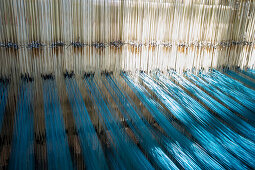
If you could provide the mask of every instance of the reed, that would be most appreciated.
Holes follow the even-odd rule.
[[[0,25],[0,58],[2,66],[0,71],[3,76],[15,73],[28,73],[33,75],[62,72],[66,70],[78,73],[99,70],[115,71],[124,70],[129,71],[144,70],[148,71],[156,69],[165,70],[173,68],[180,72],[194,67],[198,69],[218,68],[224,66],[233,67],[238,66],[242,68],[254,68],[255,57],[254,52],[254,11],[255,2],[251,0],[239,1],[234,0],[228,1],[216,1],[186,0],[182,1],[170,0],[159,0],[155,1],[147,0],[130,0],[126,1],[116,0],[31,0],[1,0]]]

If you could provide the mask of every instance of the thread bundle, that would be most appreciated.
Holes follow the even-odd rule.
[[[247,74],[254,74],[253,70],[245,71],[235,71],[227,70],[223,73],[213,69],[208,73],[201,71],[197,74],[189,70],[182,75],[170,69],[166,74],[156,71],[151,73],[141,72],[134,74],[123,71],[120,76],[107,72],[102,72],[101,74],[87,73],[81,78],[73,73],[66,73],[60,77],[52,75],[42,75],[40,79],[36,79],[26,76],[22,76],[19,82],[20,87],[14,92],[17,97],[16,105],[14,111],[10,109],[13,96],[11,89],[17,84],[10,81],[1,81],[1,103],[2,111],[1,138],[4,142],[1,146],[1,157],[5,163],[1,163],[1,167],[17,168],[21,167],[29,169],[44,167],[51,169],[59,167],[69,169],[85,168],[92,169],[97,168],[101,169],[124,168],[142,168],[193,169],[214,168],[218,169],[227,168],[254,168],[254,94],[254,87],[249,88],[249,83],[255,80],[251,78],[248,79]],[[35,98],[42,101],[42,104],[35,102]],[[3,148],[10,147],[9,153]]]

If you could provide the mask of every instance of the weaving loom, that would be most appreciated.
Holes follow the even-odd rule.
[[[255,0],[250,0],[0,0],[0,169],[255,169]]]

